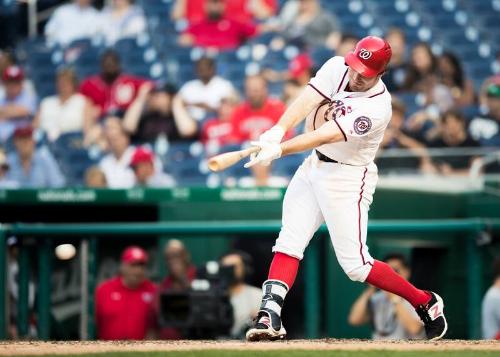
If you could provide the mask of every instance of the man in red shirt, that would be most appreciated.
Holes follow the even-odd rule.
[[[245,88],[246,101],[235,108],[232,114],[231,120],[234,124],[239,136],[240,143],[250,140],[254,140],[258,138],[260,134],[274,126],[285,110],[285,105],[279,100],[268,97],[267,83],[265,79],[260,75],[246,77]]]
[[[240,22],[224,15],[226,4],[225,0],[206,0],[205,5],[205,10],[206,18],[194,23],[190,24],[186,31],[179,37],[179,43],[183,46],[196,46],[221,50],[230,50],[236,48],[247,39],[252,37],[259,33],[259,28],[252,21]]]
[[[98,338],[105,340],[143,340],[157,328],[155,306],[155,298],[157,291],[155,284],[146,278],[146,264],[148,260],[147,254],[142,248],[135,246],[130,246],[123,251],[121,258],[120,275],[104,282],[96,289],[95,298],[95,314]]]
[[[251,21],[254,19],[265,20],[276,14],[278,5],[276,0],[232,0],[227,2],[224,13],[226,16],[242,22]],[[204,5],[206,0],[176,0],[174,5],[172,8],[172,18],[175,20],[187,19],[189,23],[194,23],[202,20],[205,18]]]
[[[201,132],[201,139],[203,143],[207,148],[216,152],[222,146],[233,144],[237,144],[240,142],[239,137],[234,127],[234,124],[231,119],[233,111],[237,103],[237,99],[233,97],[222,98],[217,114],[219,115],[215,118],[211,118],[204,122]]]
[[[90,77],[83,81],[80,88],[81,93],[90,99],[91,103],[95,106],[95,110],[98,118],[110,114],[117,114],[124,113],[125,111],[135,98],[140,87],[147,80],[122,73],[120,59],[117,53],[111,50],[107,50],[101,57],[101,73]]]

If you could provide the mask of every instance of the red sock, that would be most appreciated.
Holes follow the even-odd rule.
[[[418,289],[398,274],[387,264],[381,261],[375,260],[372,268],[366,280],[366,282],[383,290],[393,293],[402,297],[411,303],[412,306],[416,307],[419,305],[427,303],[431,297],[430,294],[425,291]]]
[[[279,252],[276,252],[274,256],[269,270],[268,279],[277,280],[281,281],[287,284],[290,290],[294,282],[298,271],[299,263],[299,259],[290,256]]]

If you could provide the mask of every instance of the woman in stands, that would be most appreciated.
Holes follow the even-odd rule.
[[[136,143],[152,142],[156,140],[160,135],[164,135],[169,141],[176,141],[186,139],[196,139],[198,132],[197,122],[190,116],[183,101],[176,93],[176,89],[169,85],[162,87],[154,87],[151,83],[146,83],[142,85],[136,98],[127,110],[123,119],[123,127],[132,137],[132,141]]]
[[[437,61],[428,44],[422,42],[415,45],[411,52],[410,65],[409,65],[405,75],[405,79],[403,87],[404,90],[415,92],[427,92],[428,88],[434,84],[436,80],[436,75]]]
[[[76,75],[73,70],[65,68],[57,72],[56,77],[56,83],[57,95],[46,97],[41,102],[39,110],[35,118],[34,126],[39,127],[46,132],[47,136],[50,141],[54,141],[62,134],[70,132],[86,132],[90,125],[83,119],[90,116],[84,114],[90,109],[89,104],[84,96],[78,93],[78,81]]]
[[[438,58],[438,65],[439,79],[441,83],[448,87],[454,100],[455,107],[456,106],[462,107],[472,105],[476,102],[476,98],[472,81],[466,77],[459,60],[456,55],[450,52],[445,52]]]

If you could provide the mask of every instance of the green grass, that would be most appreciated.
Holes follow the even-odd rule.
[[[121,357],[127,356],[154,357],[166,356],[171,357],[263,357],[267,356],[272,357],[325,357],[329,356],[336,357],[421,357],[431,357],[445,356],[454,357],[468,357],[499,356],[499,351],[411,351],[407,352],[399,351],[339,351],[331,350],[327,351],[309,350],[260,351],[212,350],[208,351],[185,351],[163,352],[123,352],[77,355],[80,357],[92,356]],[[63,355],[69,357],[74,355]]]

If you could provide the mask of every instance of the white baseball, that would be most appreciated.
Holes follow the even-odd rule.
[[[74,245],[70,244],[60,244],[62,245],[58,245],[55,249],[55,254],[59,260],[68,260],[72,259],[75,255],[76,253],[76,249]]]

